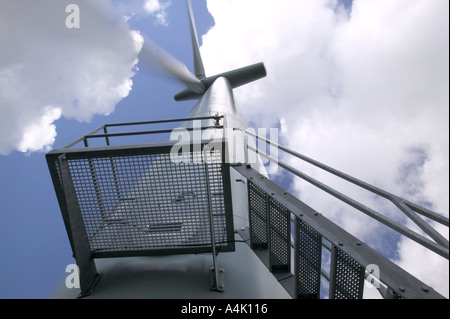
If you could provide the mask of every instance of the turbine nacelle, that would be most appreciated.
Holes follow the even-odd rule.
[[[187,0],[187,4],[190,23],[190,29],[192,42],[195,77],[204,85],[203,90],[199,90],[198,84],[194,85],[191,83],[186,83],[188,87],[175,95],[174,98],[176,101],[180,101],[198,99],[204,94],[217,78],[222,77],[227,78],[230,84],[233,89],[240,86],[262,78],[266,76],[266,70],[263,63],[259,63],[208,77],[206,77],[202,59],[200,54],[199,43],[196,30],[192,8],[190,0]]]
[[[201,98],[203,94],[214,82],[217,78],[222,77],[227,78],[230,84],[233,89],[240,86],[254,81],[262,78],[267,75],[265,67],[263,63],[259,63],[229,71],[205,78],[201,81],[204,85],[204,90],[201,94],[189,88],[182,90],[174,96],[175,101],[180,101],[197,99]]]

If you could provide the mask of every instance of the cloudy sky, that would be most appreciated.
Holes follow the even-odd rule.
[[[213,73],[258,61],[264,61],[269,77],[236,91],[238,103],[248,119],[266,127],[282,125],[280,137],[284,144],[297,151],[363,180],[447,215],[449,210],[449,90],[448,1],[357,1],[349,2],[327,1],[254,1],[208,1],[208,7],[217,24],[203,37],[202,51],[206,69]],[[358,236],[371,243],[379,250],[389,251],[388,255],[425,281],[438,286],[448,297],[448,261],[431,253],[425,253],[421,247],[387,233],[376,223],[369,223],[366,217],[347,208],[300,181],[295,180],[292,186],[302,199]],[[320,180],[338,188],[383,212],[392,219],[405,223],[404,217],[392,206],[360,191],[355,190],[323,173],[287,158],[288,162]],[[438,227],[448,239],[448,229]],[[422,261],[416,256],[427,256]]]
[[[280,141],[291,148],[354,176],[448,216],[449,208],[449,3],[441,0],[332,1],[266,0],[193,0],[205,69],[208,75],[263,61],[269,77],[235,90],[236,101],[252,127],[280,127]],[[93,8],[84,1],[27,0],[1,0],[0,5],[0,254],[0,297],[45,297],[64,275],[65,265],[73,262],[44,158],[44,152],[63,145],[105,123],[184,117],[193,105],[189,102],[175,103],[171,97],[183,87],[178,83],[144,72],[138,61],[143,33],[191,67],[190,42],[184,1],[152,0],[97,0]],[[379,249],[388,251],[390,257],[448,297],[448,261],[422,249],[408,240],[389,235],[379,225],[369,226],[364,217],[337,204],[304,183],[281,175],[290,188],[309,204]],[[287,162],[332,185],[343,187],[346,192],[380,209],[388,216],[403,223],[408,223],[387,204],[360,192],[308,166],[286,157]],[[71,3],[79,4],[81,17],[80,28],[67,29],[65,7]],[[443,233],[448,239],[448,228]]]

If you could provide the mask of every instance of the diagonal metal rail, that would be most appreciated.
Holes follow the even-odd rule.
[[[329,298],[338,299],[360,299],[364,297],[365,280],[370,282],[385,299],[440,299],[445,297],[379,253],[273,182],[248,165],[234,165],[234,169],[247,179],[249,228],[238,232],[293,298],[310,299],[322,298],[327,290]],[[272,257],[289,255],[293,249],[293,267],[277,268],[279,258]],[[284,228],[280,227],[289,216],[295,227]],[[330,253],[330,266],[323,260],[324,248]],[[280,237],[286,243],[292,236],[294,240],[293,246],[284,244],[280,246]],[[329,282],[329,286],[320,284],[322,277]],[[329,268],[328,273],[323,267]],[[379,272],[373,272],[377,267]]]
[[[416,232],[396,222],[374,210],[315,179],[285,163],[284,163],[260,150],[249,146],[247,148],[276,163],[281,167],[346,203],[403,235],[409,238],[445,258],[449,260],[449,241],[432,227],[432,226],[419,216],[419,214],[443,225],[449,227],[449,218],[441,215],[426,208],[409,201],[351,176],[326,165],[276,143],[254,133],[246,130],[245,133],[273,146],[297,158],[309,163],[349,182],[384,198],[390,201],[415,223],[429,236],[434,240],[431,240]]]

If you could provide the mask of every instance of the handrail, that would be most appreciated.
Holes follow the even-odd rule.
[[[190,121],[202,120],[206,120],[210,119],[215,121],[213,126],[201,127],[202,130],[210,128],[223,128],[223,125],[218,125],[218,121],[224,118],[224,115],[217,115],[212,116],[208,116],[187,118],[182,118],[162,120],[147,121],[135,122],[129,122],[108,124],[104,124],[87,134],[86,134],[61,148],[65,149],[70,148],[79,143],[83,141],[85,146],[88,147],[88,139],[95,138],[105,138],[106,142],[106,145],[110,146],[109,137],[117,137],[139,135],[160,134],[165,133],[169,133],[177,129],[169,129],[146,131],[123,132],[117,133],[107,133],[107,127],[131,126],[140,125],[149,125],[167,123]],[[101,130],[103,130],[105,134],[95,134]],[[191,128],[184,128],[187,130],[194,130]]]
[[[246,134],[257,138],[276,147],[281,150],[295,157],[305,161],[330,173],[346,180],[371,192],[391,201],[414,222],[428,235],[435,241],[433,241],[402,225],[392,220],[370,208],[341,193],[317,180],[274,158],[260,150],[247,145],[248,149],[257,153],[273,162],[275,162],[281,167],[346,203],[403,235],[409,238],[445,258],[449,260],[449,241],[439,233],[430,225],[416,214],[420,214],[448,227],[449,225],[449,219],[430,210],[362,181],[303,155],[297,152],[291,150],[265,138],[251,132],[245,131]]]
[[[364,277],[377,289],[383,298],[425,298],[444,298],[439,293],[382,254],[362,242],[350,233],[327,218],[253,168],[251,164],[243,165],[234,165],[235,170],[247,179],[247,191],[249,203],[249,233],[241,232],[244,239],[272,272],[279,271],[272,266],[282,263],[283,269],[280,273],[285,279],[290,266],[294,273],[292,279],[280,284],[295,298],[321,298],[324,289],[328,290],[329,298],[362,298],[364,293]],[[328,280],[329,288],[320,284],[322,278]],[[285,227],[288,219],[292,227]],[[323,247],[330,253],[325,256]],[[268,255],[264,250],[262,254],[261,249],[268,250]],[[292,239],[294,239],[294,247],[292,248]],[[282,235],[278,235],[278,231],[282,231]]]

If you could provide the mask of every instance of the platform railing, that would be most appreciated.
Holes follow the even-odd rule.
[[[449,260],[449,240],[437,231],[419,215],[421,215],[449,228],[449,218],[424,207],[379,188],[335,169],[276,143],[247,130],[246,133],[287,153],[349,182],[390,201],[402,212],[424,231],[432,240],[431,240],[416,232],[374,210],[325,184],[315,179],[287,164],[273,157],[258,149],[248,146],[249,150],[256,152],[261,156],[277,163],[277,165],[344,202],[401,234],[408,237],[414,241],[445,258]]]
[[[250,227],[248,237],[249,244],[261,257],[265,254],[259,250],[267,249],[270,258],[266,265],[273,272],[285,272],[281,277],[291,278],[292,283],[284,279],[284,285],[294,298],[318,298],[324,294],[320,292],[322,278],[329,282],[328,297],[333,298],[363,298],[364,282],[371,282],[378,290],[383,298],[443,298],[440,294],[347,232],[337,225],[254,170],[249,166],[242,165],[234,167],[247,178],[248,183]],[[313,178],[285,163],[261,151],[264,147],[253,148],[246,143],[248,149],[273,162],[285,170],[306,181],[395,231],[447,259],[449,258],[448,240],[418,215],[426,217],[448,227],[449,219],[435,212],[355,178],[247,130],[247,134],[283,151],[390,201],[420,227],[430,238],[416,232]],[[274,244],[271,238],[275,238],[281,233],[279,220],[272,225],[273,219],[282,218],[283,229],[290,229],[282,237],[285,242],[290,241],[289,250],[286,245],[282,248],[284,256],[293,256],[293,268],[285,259],[285,268],[278,266],[274,268],[272,252]],[[328,255],[330,265],[328,271],[323,266],[322,255]],[[286,275],[292,273],[291,277]]]
[[[223,125],[219,122],[225,117],[222,115],[217,115],[213,116],[184,118],[136,122],[130,122],[107,124],[102,125],[89,133],[84,135],[61,148],[66,149],[71,148],[82,142],[85,147],[89,147],[89,141],[96,139],[104,139],[105,146],[110,146],[113,138],[133,136],[140,136],[172,133],[178,129],[173,127],[171,128],[146,130],[142,130],[119,132],[109,132],[108,129],[115,127],[136,127],[148,125],[150,126],[160,124],[173,123],[191,121],[211,120],[211,126],[207,126],[201,127],[201,130],[212,129],[223,129]],[[192,131],[198,128],[194,127],[182,128],[188,131]]]

